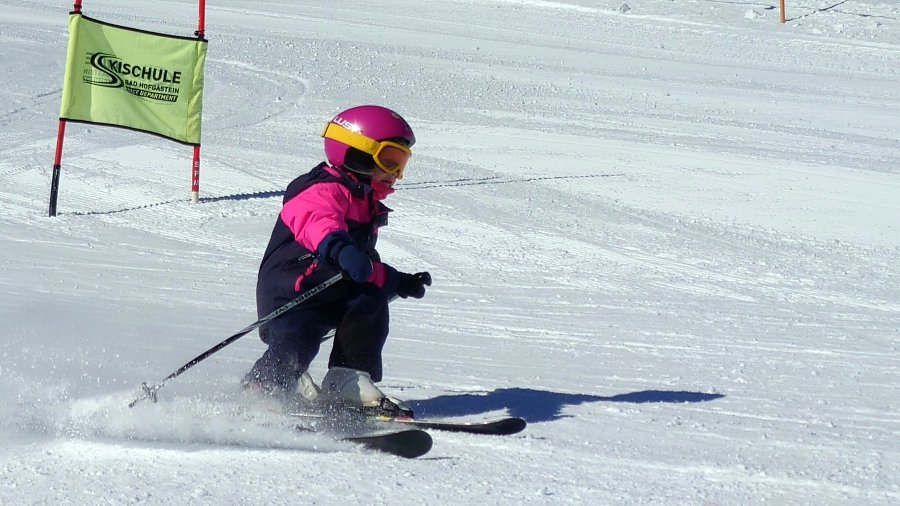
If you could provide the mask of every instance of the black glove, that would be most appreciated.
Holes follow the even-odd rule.
[[[318,253],[330,263],[339,267],[355,282],[363,284],[373,272],[373,265],[370,257],[361,251],[348,233],[343,231],[337,231],[328,234],[320,243],[318,247]]]
[[[421,272],[414,274],[398,273],[397,295],[402,298],[412,297],[416,299],[424,298],[426,286],[431,286],[432,282],[432,278],[428,272]]]

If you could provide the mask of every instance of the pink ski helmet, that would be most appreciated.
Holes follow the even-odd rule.
[[[351,148],[359,150],[361,146],[350,144],[345,141],[337,140],[326,134],[332,124],[361,135],[374,142],[391,141],[404,145],[408,150],[415,142],[415,137],[409,124],[397,113],[384,107],[373,105],[364,105],[351,108],[339,113],[328,123],[323,131],[325,155],[329,164],[336,167],[344,167],[348,152]],[[347,166],[351,170],[361,172],[357,167]]]

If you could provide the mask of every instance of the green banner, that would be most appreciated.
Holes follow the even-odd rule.
[[[207,42],[200,39],[157,34],[104,23],[73,13],[70,17],[68,50],[60,113],[61,119],[119,126],[157,134],[186,144],[199,145],[201,136],[202,91]]]

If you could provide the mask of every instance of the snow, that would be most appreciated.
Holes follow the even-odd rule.
[[[46,217],[71,0],[0,0],[0,126],[0,504],[392,504],[897,504],[900,500],[900,262],[900,4],[891,0],[787,0],[787,24],[779,24],[777,1],[417,0],[298,2],[215,0],[206,5],[208,37],[200,204],[189,204],[190,148],[153,137],[105,127],[69,124],[64,147],[57,218]],[[265,347],[251,334],[161,388],[159,402],[127,407],[144,381],[155,382],[255,320],[254,278],[287,182],[322,160],[320,127],[340,109],[364,103],[391,106],[410,120],[418,139],[412,164],[388,204],[396,210],[378,242],[384,259],[405,271],[429,270],[436,281],[423,300],[394,302],[383,387],[428,416],[475,419],[513,413],[530,421],[524,433],[503,438],[436,433],[433,452],[413,461],[373,454],[326,438],[279,429],[245,408],[237,382]],[[112,23],[184,35],[196,29],[196,1],[85,1],[85,14]],[[327,351],[311,367],[322,378]]]

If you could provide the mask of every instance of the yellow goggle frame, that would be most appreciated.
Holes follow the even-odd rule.
[[[402,144],[391,141],[377,141],[330,121],[325,126],[320,136],[337,141],[357,149],[372,156],[377,166],[386,173],[396,174],[397,179],[402,179],[403,170],[412,154],[410,149]]]

